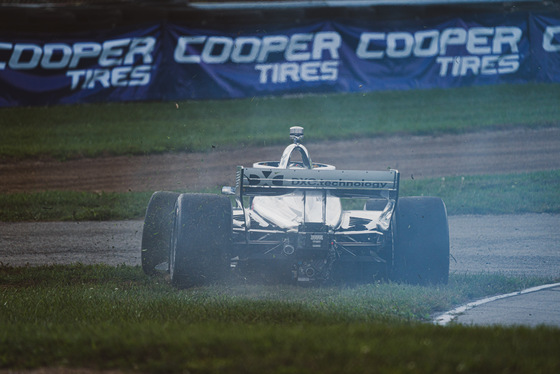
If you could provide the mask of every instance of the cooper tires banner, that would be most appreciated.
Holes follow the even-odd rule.
[[[515,13],[506,15],[497,14],[429,20],[370,22],[364,20],[315,22],[295,27],[276,27],[264,29],[250,25],[232,30],[191,28],[187,25],[166,22],[141,27],[67,35],[0,35],[0,106],[41,105],[118,101],[215,99],[308,93],[357,92],[531,82],[560,82],[560,14]]]
[[[144,28],[82,34],[62,37],[55,35],[0,37],[0,106],[64,104],[94,102],[128,101],[158,99],[159,95],[158,90],[166,90],[162,87],[158,87],[157,73],[162,69],[162,63],[165,53],[161,47],[162,34],[160,25],[154,25]]]

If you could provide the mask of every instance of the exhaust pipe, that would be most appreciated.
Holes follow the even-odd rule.
[[[295,251],[295,247],[289,244],[285,244],[283,248],[283,250],[284,254],[288,255],[292,255]]]
[[[309,278],[313,278],[315,274],[315,269],[312,267],[308,267],[305,271],[306,276]]]

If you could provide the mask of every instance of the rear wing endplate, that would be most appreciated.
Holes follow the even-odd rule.
[[[327,190],[340,197],[382,197],[396,199],[398,194],[399,180],[399,174],[397,170],[377,171],[343,170],[286,169],[270,168],[247,168],[239,166],[237,172],[236,191],[239,196],[276,195],[284,194],[296,189],[313,190]]]

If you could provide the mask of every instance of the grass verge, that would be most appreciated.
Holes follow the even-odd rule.
[[[411,133],[460,132],[492,128],[509,128],[517,126],[560,126],[560,84],[524,84],[425,90],[375,92],[364,94],[346,94],[236,100],[82,105],[49,107],[5,108],[0,111],[0,159],[20,159],[45,156],[61,159],[106,155],[141,154],[180,151],[205,151],[214,147],[242,147],[246,145],[285,144],[287,126],[302,124],[306,129],[308,141],[374,136],[382,134]]]
[[[560,170],[529,173],[420,179],[403,179],[401,183],[401,196],[440,196],[445,201],[449,214],[508,214],[531,213],[560,213],[560,193],[558,189],[560,182]],[[0,222],[37,221],[52,221],[115,220],[138,219],[143,217],[152,192],[99,193],[62,191],[45,191],[47,192],[0,194]],[[206,192],[219,193],[218,189]]]
[[[221,371],[250,373],[321,372],[329,373],[352,372],[418,372],[556,372],[560,365],[557,353],[560,348],[559,330],[550,328],[470,328],[454,326],[444,328],[425,323],[433,313],[479,297],[521,289],[552,280],[507,277],[499,275],[452,275],[448,286],[427,287],[382,283],[352,287],[304,288],[287,286],[225,285],[183,290],[172,289],[164,278],[145,276],[139,267],[119,267],[74,265],[31,268],[0,268],[0,368],[75,367],[152,372],[196,372],[205,373]]]
[[[143,218],[152,192],[103,193],[67,191],[44,191],[46,192],[26,193],[0,194],[0,222],[49,221],[100,221],[137,219]]]
[[[475,176],[460,176],[441,178],[435,178],[404,181],[401,185],[401,192],[403,196],[416,196],[429,195],[441,197],[446,204],[449,213],[454,215],[463,214],[508,214],[531,213],[560,213],[560,170],[527,173]]]

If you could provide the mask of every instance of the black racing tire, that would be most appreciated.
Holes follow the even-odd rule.
[[[391,276],[392,281],[423,285],[447,283],[449,274],[449,260],[450,254],[448,221],[445,203],[438,197],[404,197],[399,199],[393,218],[393,265]]]
[[[171,236],[174,220],[174,209],[177,198],[181,194],[172,192],[158,191],[151,196],[146,212],[143,228],[141,247],[141,258],[142,268],[145,273],[149,275],[153,275],[157,273],[156,266],[168,261]]]
[[[364,205],[364,210],[373,211],[382,211],[386,206],[388,202],[386,199],[368,199]]]
[[[219,282],[229,273],[232,231],[232,206],[228,197],[210,194],[181,194],[177,200],[175,211],[175,221],[172,236],[170,255],[170,273],[172,284],[179,287],[188,287],[201,286]]]

